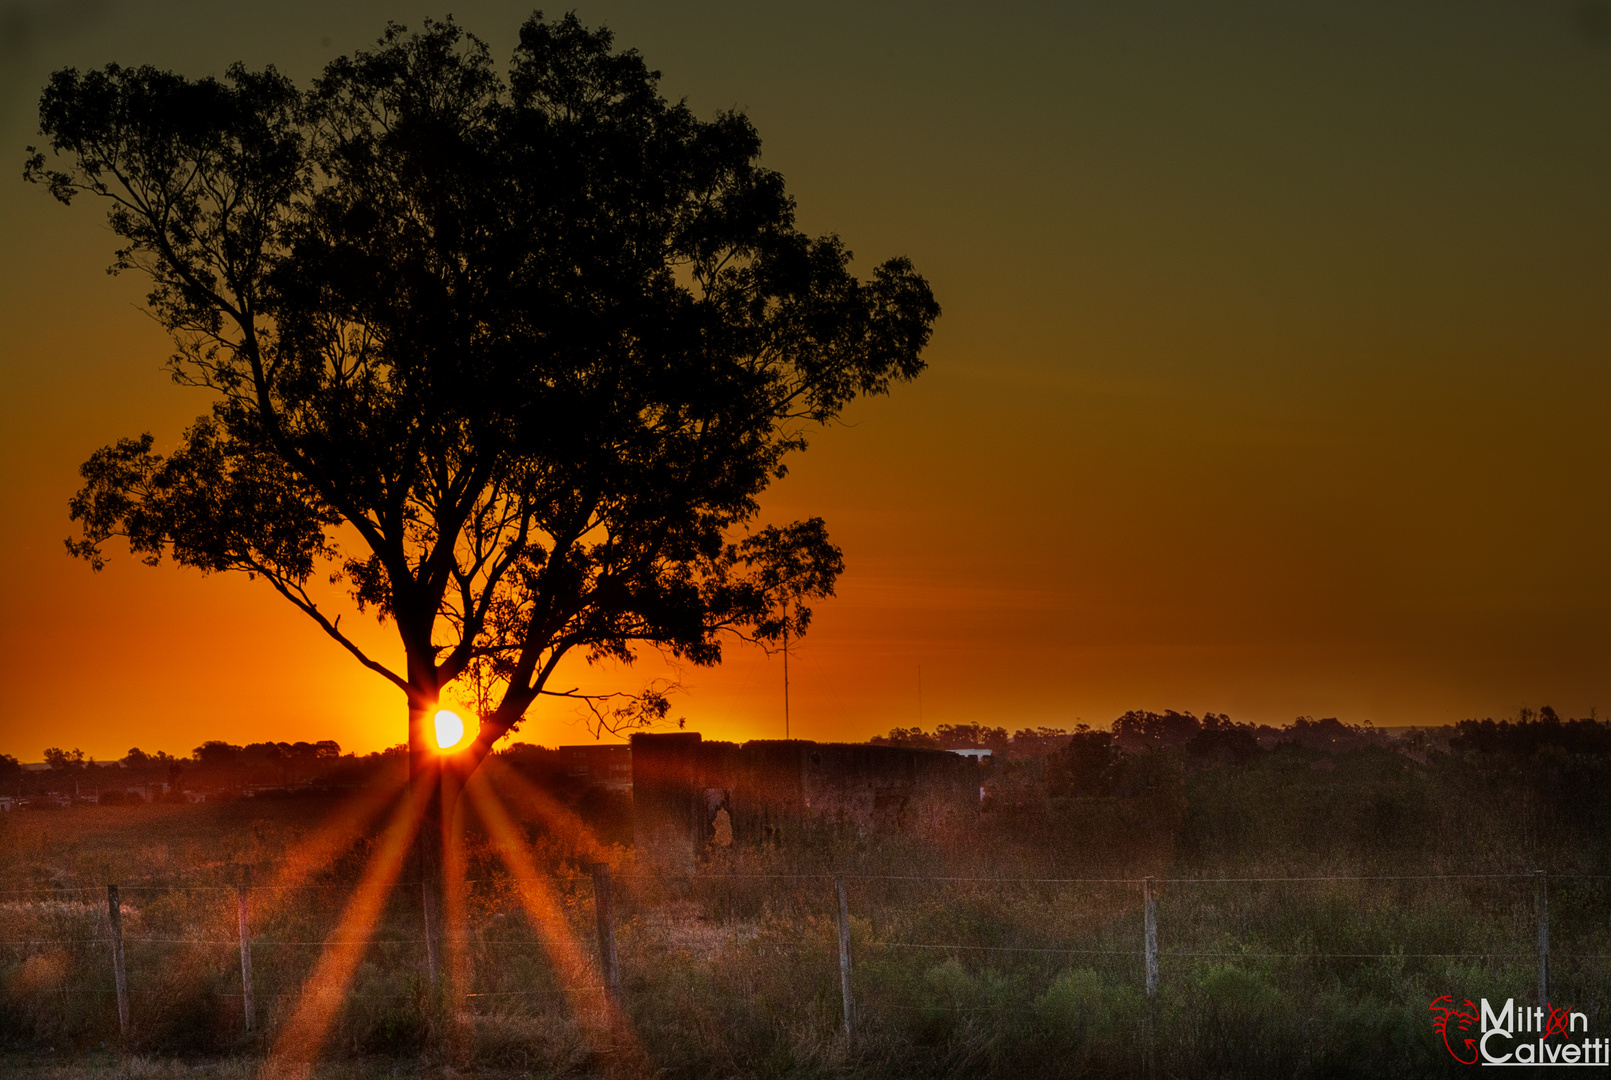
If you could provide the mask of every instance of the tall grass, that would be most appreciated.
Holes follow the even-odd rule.
[[[1437,1076],[1459,1068],[1434,1038],[1426,1004],[1439,995],[1531,999],[1536,981],[1536,882],[1520,876],[1435,876],[1551,870],[1552,999],[1588,1013],[1594,1036],[1611,1026],[1611,933],[1604,818],[1580,762],[1506,770],[1448,757],[1423,762],[1374,748],[1330,757],[1293,750],[1195,772],[1159,770],[1168,783],[1119,799],[1048,799],[1032,765],[1001,770],[984,813],[922,836],[806,830],[770,847],[712,847],[693,879],[660,874],[620,846],[606,849],[614,871],[625,1024],[608,1028],[599,991],[555,970],[492,844],[469,833],[468,995],[436,1010],[425,976],[416,889],[401,885],[379,923],[324,1052],[338,1071],[378,1058],[564,1076],[657,1073],[668,1077]],[[103,1045],[149,1063],[181,1056],[251,1061],[273,1044],[375,841],[364,835],[298,890],[254,893],[254,966],[260,1030],[243,1030],[233,864],[253,863],[258,882],[332,807],[316,799],[190,807],[80,808],[0,817],[0,889],[0,907],[0,1044],[89,1054]],[[592,956],[591,838],[534,820],[523,825],[570,934]],[[135,1032],[120,1042],[113,999],[103,884],[121,883]],[[841,1036],[834,872],[847,874],[858,1029],[852,1042]],[[1141,876],[1155,877],[1162,979],[1156,998],[1144,994]]]

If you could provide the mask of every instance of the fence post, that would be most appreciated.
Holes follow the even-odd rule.
[[[835,874],[835,882],[838,904],[838,926],[841,982],[843,1006],[843,1018],[845,1034],[848,1039],[854,1036],[854,1013],[851,978],[850,929],[847,898],[843,874]]]
[[[1157,993],[1159,978],[1159,968],[1157,944],[1156,907],[1153,889],[1154,879],[1148,876],[1144,882],[1144,940],[1146,993],[1150,998]]]
[[[1541,1006],[1548,1000],[1549,934],[1547,888],[1547,872],[1542,869],[1536,871],[1537,882],[1538,938],[1538,1001]]]
[[[251,873],[249,864],[241,864],[240,869],[237,897],[238,930],[241,961],[245,1031],[252,1032],[255,1026],[255,1009],[249,925],[249,894]]]
[[[438,931],[436,896],[426,857],[422,854],[419,860],[421,869],[422,905],[427,979],[433,998],[439,986]]]
[[[613,1003],[618,1001],[619,991],[619,973],[618,956],[614,933],[613,900],[609,867],[607,863],[597,862],[592,865],[592,876],[601,970],[607,999]]]
[[[117,884],[109,884],[107,888],[109,921],[112,935],[114,974],[121,1036],[127,1037],[130,1023],[119,893]]]

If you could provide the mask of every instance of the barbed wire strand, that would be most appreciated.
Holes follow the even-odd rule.
[[[1278,875],[1227,877],[1116,877],[1102,878],[962,876],[950,875],[892,875],[823,871],[797,874],[752,874],[744,873],[700,874],[675,877],[639,872],[613,873],[611,879],[664,881],[668,884],[749,880],[828,880],[840,875],[848,881],[892,881],[993,884],[1140,885],[1150,880],[1153,884],[1225,884],[1399,881],[1435,881],[1537,879],[1534,871],[1443,874],[1333,875]],[[117,883],[121,892],[237,892],[239,885],[145,885]],[[573,883],[591,883],[591,875],[557,875],[513,876],[502,878],[464,879],[464,884],[509,884],[536,880]],[[47,895],[99,893],[105,885],[84,885],[22,889],[0,888],[0,895]],[[308,883],[293,885],[250,885],[246,891],[254,892],[340,889],[328,883]],[[1549,873],[1550,881],[1609,880],[1611,876],[1569,873]],[[419,881],[400,882],[398,887],[418,887]]]

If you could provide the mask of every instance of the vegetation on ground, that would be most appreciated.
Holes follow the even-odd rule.
[[[837,1076],[1434,1076],[1458,1067],[1433,1033],[1428,1004],[1439,995],[1532,1001],[1537,982],[1537,869],[1548,870],[1552,1001],[1586,1013],[1594,1037],[1610,1023],[1611,847],[1605,840],[1611,773],[1602,724],[1544,715],[1394,738],[1343,725],[1346,748],[1316,746],[1318,722],[1269,747],[1225,735],[1227,720],[1125,750],[1079,731],[1052,753],[1001,758],[978,817],[943,833],[864,835],[823,825],[763,848],[712,845],[692,880],[637,863],[629,846],[604,842],[572,808],[527,802],[520,836],[576,954],[565,961],[528,916],[491,833],[472,817],[464,823],[466,996],[437,1007],[425,979],[416,898],[405,881],[378,922],[325,1045],[329,1076],[444,1065],[496,1075]],[[262,1055],[294,1002],[377,840],[373,830],[348,838],[293,888],[252,893],[257,1032],[243,1030],[234,884],[242,862],[265,884],[307,849],[351,794],[319,794],[194,805],[89,806],[0,817],[0,1044],[39,1076],[64,1059],[113,1075],[133,1061],[155,1078],[173,1061],[205,1062],[219,1074]],[[590,864],[601,859],[613,869],[625,1023],[612,1030],[601,1023]],[[134,1032],[119,1041],[105,917],[105,882],[120,883]],[[847,875],[858,1029],[848,1042],[841,1030],[834,873]],[[1142,878],[1154,877],[1162,977],[1155,999],[1144,993]]]

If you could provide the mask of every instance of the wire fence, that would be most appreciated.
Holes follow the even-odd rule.
[[[1220,877],[1031,877],[855,873],[616,873],[600,863],[587,873],[466,877],[462,885],[471,902],[452,929],[428,934],[418,913],[422,882],[404,879],[390,889],[390,906],[365,927],[342,921],[351,895],[330,881],[287,884],[140,883],[0,889],[0,939],[14,995],[30,986],[29,972],[57,962],[67,973],[34,980],[39,996],[115,997],[119,1032],[125,1037],[187,978],[206,983],[208,1000],[231,1001],[244,1031],[272,1029],[301,995],[321,950],[359,949],[376,974],[345,988],[345,1000],[407,1000],[420,984],[447,987],[462,1011],[560,999],[605,1001],[622,994],[622,979],[649,978],[675,964],[721,967],[753,996],[765,976],[834,996],[847,1036],[864,1013],[1000,1008],[987,1003],[922,1004],[891,990],[903,964],[988,964],[1048,980],[1066,963],[1079,962],[1152,998],[1183,966],[1208,961],[1242,964],[1475,963],[1536,975],[1538,999],[1547,1000],[1552,979],[1611,958],[1611,935],[1580,916],[1586,906],[1602,911],[1611,875],[1541,873],[1266,875]],[[1566,941],[1551,945],[1551,894],[1575,896]],[[534,886],[552,903],[547,915],[513,899]],[[456,981],[431,963],[438,950],[460,959]],[[1347,917],[1369,907],[1375,921]]]

